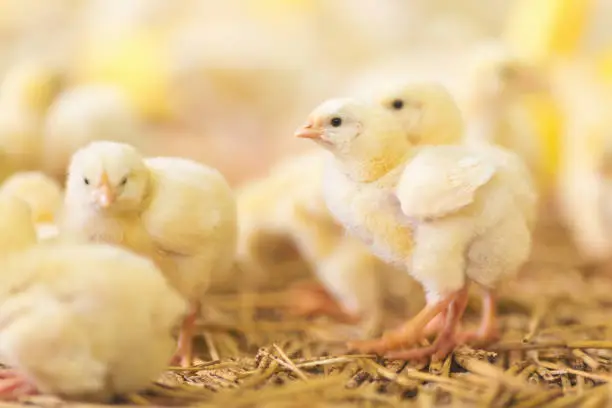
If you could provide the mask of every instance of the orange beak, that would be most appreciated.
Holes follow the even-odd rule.
[[[301,128],[296,131],[294,135],[299,138],[311,139],[315,140],[322,139],[323,133],[323,129],[315,127],[314,126],[313,122],[309,121]]]
[[[101,177],[100,185],[96,191],[96,196],[98,204],[103,208],[108,208],[115,200],[115,195],[110,185],[107,174],[104,172]]]

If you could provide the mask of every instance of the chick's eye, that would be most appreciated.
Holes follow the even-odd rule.
[[[404,106],[404,102],[400,99],[395,99],[392,103],[392,105],[393,109],[398,110],[402,109]]]
[[[127,182],[128,181],[127,177],[125,177],[121,179],[120,184],[122,186],[124,186]]]
[[[335,117],[331,119],[330,123],[333,127],[337,127],[341,126],[342,122],[342,119],[338,117]]]
[[[91,184],[90,183],[89,179],[87,178],[83,178],[84,183],[87,185]]]

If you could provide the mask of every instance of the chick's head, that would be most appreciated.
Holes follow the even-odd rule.
[[[86,206],[90,206],[97,211],[116,212],[128,212],[140,210],[149,190],[150,174],[141,156],[136,149],[129,145],[120,143],[104,141],[99,141],[91,143],[74,154],[70,163],[66,189],[66,201],[79,203]]]
[[[399,121],[387,110],[375,104],[369,104],[350,99],[345,98],[328,100],[317,107],[310,115],[306,123],[294,133],[296,137],[311,139],[334,154],[340,161],[352,167],[373,168],[381,169],[397,164],[397,159],[404,156],[406,151],[410,146],[410,142],[404,135]]]
[[[395,86],[391,89],[384,89],[377,98],[377,102],[390,111],[399,120],[406,135],[411,143],[432,145],[458,143],[463,136],[464,124],[461,111],[453,96],[442,84],[425,82],[423,83],[410,83],[399,87]]]

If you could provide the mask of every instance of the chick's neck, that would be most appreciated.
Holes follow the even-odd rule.
[[[408,146],[404,148],[395,146],[389,146],[391,147],[382,151],[378,154],[371,154],[366,157],[356,157],[352,158],[346,157],[339,160],[342,169],[348,177],[357,182],[368,183],[378,180],[389,173],[391,171],[407,161],[414,153],[413,149]]]

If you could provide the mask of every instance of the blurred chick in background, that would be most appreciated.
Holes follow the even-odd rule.
[[[43,152],[41,131],[45,113],[55,97],[60,92],[62,85],[62,74],[56,67],[41,60],[33,59],[27,59],[13,65],[5,75],[0,86],[0,156],[1,160],[0,171],[0,181],[16,171],[31,170],[36,170],[39,166]]]
[[[558,65],[550,74],[552,91],[561,106],[567,122],[563,135],[558,195],[558,204],[565,224],[569,229],[582,257],[583,262],[593,265],[611,262],[612,256],[612,235],[609,231],[610,219],[610,173],[612,133],[612,87],[602,81],[593,62],[583,59],[576,59]]]
[[[144,124],[141,118],[129,102],[121,88],[111,85],[84,85],[68,89],[60,94],[51,106],[44,122],[42,145],[44,155],[41,165],[45,172],[64,182],[71,156],[79,149],[96,140],[108,140],[132,144],[140,148],[146,148],[146,138],[144,132]]]
[[[543,186],[546,181],[542,164],[542,158],[546,153],[538,135],[536,127],[523,102],[523,97],[531,93],[544,92],[548,91],[546,75],[544,69],[515,57],[511,53],[502,43],[496,41],[479,45],[472,56],[471,67],[471,77],[468,82],[464,109],[468,126],[466,137],[467,143],[491,143],[513,151],[524,160],[538,184]]]
[[[212,280],[224,278],[234,261],[237,236],[237,220],[235,199],[232,191],[222,175],[214,169],[185,159],[160,157],[144,159],[134,147],[123,143],[99,141],[90,143],[73,155],[70,166],[60,227],[61,239],[91,242],[104,242],[124,246],[155,261],[171,284],[188,300],[190,307],[181,329],[176,357],[184,367],[192,364],[192,345],[195,321],[200,312],[201,297],[208,288]]]
[[[63,193],[61,185],[54,179],[41,172],[21,172],[13,175],[3,182],[0,188],[0,196],[6,195],[15,197],[24,200],[30,207],[32,211],[32,219],[35,224],[47,223],[53,223],[56,219],[56,215],[59,211],[63,198]]]

